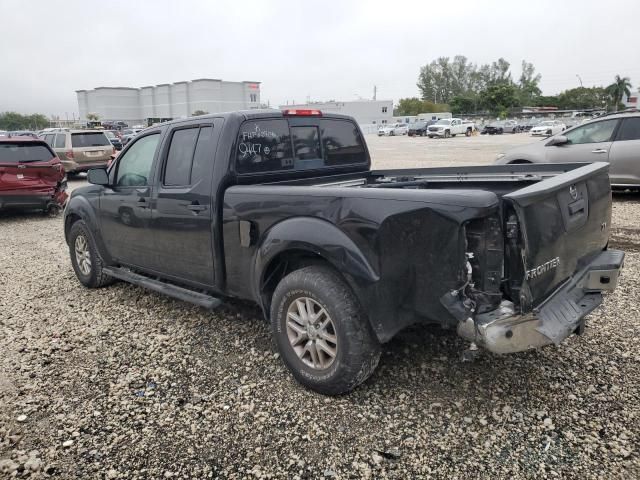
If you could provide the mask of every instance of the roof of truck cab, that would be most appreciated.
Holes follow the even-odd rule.
[[[154,127],[171,125],[193,120],[198,119],[230,118],[235,117],[243,120],[247,120],[267,118],[285,118],[283,111],[278,109],[252,109],[250,110],[241,110],[228,112],[212,113],[200,116],[172,120],[155,126]],[[314,118],[322,118],[341,119],[355,121],[351,116],[330,112],[324,113],[321,109],[322,115],[294,115],[286,116],[286,118],[299,118],[303,117]]]

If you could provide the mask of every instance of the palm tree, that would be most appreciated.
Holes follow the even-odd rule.
[[[614,82],[606,88],[606,92],[610,97],[614,105],[615,110],[617,113],[619,104],[625,96],[629,97],[631,93],[630,91],[631,85],[629,77],[621,77],[616,74]]]

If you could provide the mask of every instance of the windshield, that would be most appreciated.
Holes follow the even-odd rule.
[[[440,119],[434,124],[437,125],[448,125],[450,124],[450,120],[448,119]]]
[[[104,132],[106,136],[110,139],[112,139],[116,137],[114,133],[109,131],[106,131]]]
[[[538,126],[553,126],[554,124],[554,122],[550,121],[543,121],[538,124]]]
[[[42,144],[17,143],[2,142],[0,145],[0,163],[13,163],[28,162],[49,161],[55,156],[48,147]]]
[[[413,124],[411,128],[415,128],[413,129],[420,128],[424,128],[422,127],[426,126],[426,122],[422,121],[423,122],[417,122]]]
[[[106,146],[110,145],[110,142],[103,132],[88,132],[84,133],[72,133],[72,146],[76,148],[90,147],[99,146]]]

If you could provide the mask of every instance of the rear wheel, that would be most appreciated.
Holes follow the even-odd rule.
[[[85,222],[80,220],[72,224],[69,234],[69,247],[72,266],[78,279],[85,287],[92,288],[97,288],[111,284],[116,280],[103,272],[103,261],[96,247],[93,239]]]
[[[472,131],[471,129],[467,129],[465,133],[466,138],[467,137],[470,137],[472,135]]]
[[[357,299],[348,284],[334,271],[327,267],[315,265],[291,272],[277,286],[273,296],[271,308],[271,322],[276,344],[286,365],[298,381],[309,388],[324,394],[335,395],[350,391],[368,378],[376,368],[380,355],[380,346]]]

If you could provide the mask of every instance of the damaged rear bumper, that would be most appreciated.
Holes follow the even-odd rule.
[[[581,330],[584,324],[584,318],[602,303],[602,291],[614,291],[624,260],[624,252],[617,250],[608,250],[603,252],[561,286],[541,304],[529,313],[522,315],[516,311],[512,302],[504,300],[497,309],[460,322],[458,326],[458,335],[492,352],[501,354],[517,352],[540,347],[553,343],[557,345],[573,333]]]

